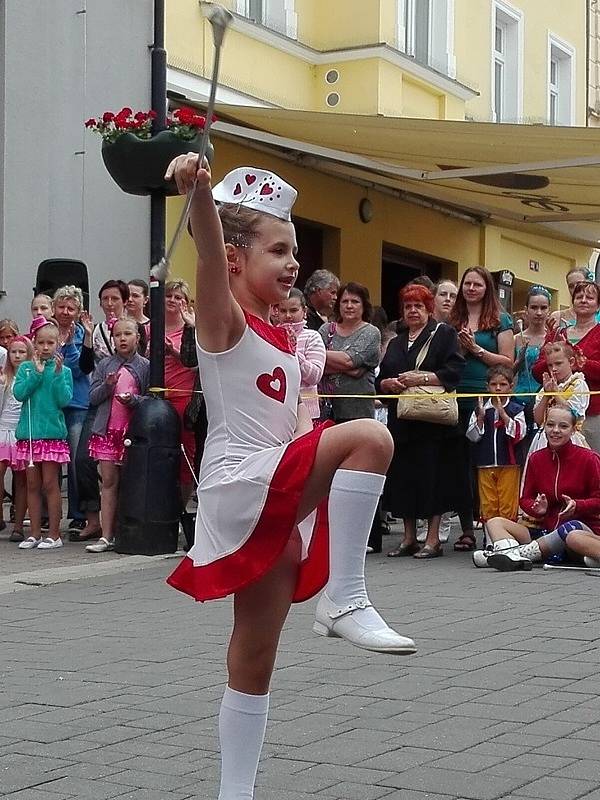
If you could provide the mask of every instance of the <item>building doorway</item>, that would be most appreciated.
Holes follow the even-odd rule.
[[[381,304],[385,310],[390,320],[399,319],[399,292],[407,284],[419,276],[426,275],[435,283],[443,276],[454,277],[457,267],[456,263],[432,257],[426,254],[384,243],[382,249],[381,286]]]
[[[323,268],[323,264],[324,256],[323,252],[324,242],[324,231],[322,227],[317,224],[296,218],[294,220],[298,249],[298,260],[300,265],[296,284],[299,288],[303,288],[309,275],[317,269]]]

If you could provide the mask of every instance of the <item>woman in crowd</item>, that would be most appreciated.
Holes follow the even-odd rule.
[[[459,507],[466,488],[467,475],[455,468],[455,451],[462,433],[458,425],[451,426],[428,422],[398,419],[395,400],[389,400],[388,427],[395,443],[394,455],[387,476],[383,505],[395,516],[404,518],[404,543],[387,554],[392,557],[411,556],[422,559],[434,558],[444,554],[439,539],[440,518],[443,513]],[[460,352],[457,333],[451,326],[433,320],[434,297],[426,287],[409,285],[401,292],[404,326],[396,338],[390,340],[376,383],[378,393],[399,394],[419,386],[443,386],[448,392],[455,389],[464,368],[464,359]],[[428,519],[428,530],[424,545],[420,548],[416,539],[416,518]],[[427,347],[427,352],[419,368],[415,367],[419,354]]]
[[[340,287],[334,307],[334,312],[337,322],[324,323],[319,330],[327,350],[326,356],[325,373],[333,388],[333,393],[343,395],[374,395],[375,368],[378,366],[380,358],[381,336],[379,330],[369,322],[372,308],[367,287],[355,282],[350,282]],[[374,418],[375,407],[372,399],[361,397],[332,397],[333,418],[338,423],[359,418]]]
[[[111,279],[103,284],[99,291],[100,305],[106,319],[95,325],[92,336],[92,346],[94,354],[94,363],[96,364],[103,358],[114,353],[114,347],[111,335],[112,327],[117,319],[123,316],[125,312],[125,306],[129,299],[129,291],[128,286],[122,279]]]
[[[465,368],[457,390],[462,393],[484,394],[487,383],[487,371],[490,366],[499,364],[512,367],[514,355],[514,338],[511,318],[501,307],[492,276],[487,269],[477,266],[466,270],[462,277],[456,301],[448,320],[456,330],[466,362]],[[471,414],[475,407],[476,398],[459,399],[459,420],[462,436],[456,443],[455,469],[472,476],[472,471],[469,444],[466,433]],[[462,533],[453,547],[457,550],[464,551],[475,550],[476,542],[473,526],[474,499],[476,495],[471,476],[470,486],[457,510],[460,517]]]
[[[51,297],[46,294],[42,293],[34,296],[34,297],[31,303],[31,314],[33,319],[39,316],[43,316],[46,318],[52,317],[53,313],[53,302]]]
[[[182,455],[180,465],[180,478],[183,513],[194,488],[194,477],[192,470],[195,460],[196,441],[194,431],[185,425],[185,412],[192,399],[198,373],[197,367],[184,366],[181,357],[182,340],[186,325],[191,328],[196,322],[190,308],[190,292],[188,284],[181,280],[174,280],[165,284],[165,385],[170,391],[165,395],[181,419],[181,442],[186,455]]]
[[[515,337],[515,362],[514,371],[516,376],[515,393],[515,401],[523,406],[527,425],[527,434],[517,446],[517,461],[523,467],[534,432],[533,410],[535,399],[533,394],[538,392],[540,388],[540,382],[533,376],[532,368],[539,356],[547,335],[547,323],[550,312],[551,293],[544,287],[538,285],[530,288],[528,292],[524,317],[525,328],[520,330]]]
[[[552,313],[549,318],[549,325],[553,328],[562,328],[574,325],[577,318],[572,304],[569,308],[558,310]],[[594,281],[593,273],[590,273],[586,267],[577,267],[570,270],[566,275],[566,282],[570,297],[572,298],[574,289],[577,284],[584,281]],[[600,321],[600,314],[597,320]]]
[[[143,327],[145,336],[145,343],[147,345],[149,341],[150,331],[150,320],[147,314],[149,307],[149,288],[147,282],[141,279],[133,279],[128,282],[129,298],[126,304],[127,315],[135,319],[139,326]],[[144,344],[140,340],[140,344]]]
[[[434,308],[432,316],[437,322],[448,322],[450,314],[455,304],[458,292],[458,287],[453,281],[443,279],[434,286]]]
[[[473,553],[474,564],[479,567],[492,566],[500,571],[529,570],[534,562],[560,557],[567,551],[581,558],[587,557],[600,561],[600,458],[591,450],[573,445],[571,438],[576,430],[577,417],[570,408],[556,404],[549,411],[546,419],[545,430],[548,446],[532,454],[525,472],[520,502],[521,507],[531,521],[528,526],[499,517],[490,520],[487,525],[492,544],[488,550]]]
[[[54,317],[59,326],[59,353],[63,357],[65,365],[71,370],[73,381],[73,395],[71,401],[63,410],[68,433],[70,460],[67,474],[69,531],[80,532],[86,528],[86,519],[79,507],[76,472],[76,452],[89,405],[89,378],[80,368],[79,363],[84,337],[84,328],[78,321],[83,307],[83,295],[79,286],[67,285],[56,290],[53,300]]]
[[[570,344],[577,347],[579,366],[591,391],[600,390],[600,325],[595,319],[600,309],[600,287],[592,281],[580,281],[573,290],[573,307],[576,323],[565,328],[564,335]],[[589,446],[600,454],[600,395],[591,395],[584,425],[582,431]],[[534,377],[540,382],[547,369],[545,354],[543,350],[532,369]],[[550,334],[548,338],[553,338],[555,334]]]

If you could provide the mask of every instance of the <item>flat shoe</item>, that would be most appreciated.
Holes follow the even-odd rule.
[[[114,549],[114,540],[109,540],[104,537],[100,537],[96,544],[87,545],[85,549],[88,552],[95,553],[106,552]]]
[[[23,532],[19,530],[13,529],[9,537],[9,541],[16,543],[24,541],[25,538]]]
[[[431,559],[443,556],[443,549],[441,546],[433,547],[429,545],[424,545],[413,557],[417,559]]]
[[[43,550],[50,549],[54,549],[63,547],[63,543],[61,538],[55,539],[51,537],[47,537],[41,541],[38,545],[38,549]]]
[[[26,539],[18,544],[19,549],[32,549],[38,547],[40,540],[32,536],[31,536]]]
[[[399,547],[388,552],[387,556],[392,558],[399,557],[404,557],[411,556],[418,552],[421,549],[417,543],[412,544],[400,545]]]

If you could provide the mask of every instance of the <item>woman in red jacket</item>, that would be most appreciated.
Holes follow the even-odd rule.
[[[583,373],[590,390],[600,390],[600,324],[596,319],[600,306],[600,287],[592,281],[580,281],[575,286],[573,292],[573,308],[576,322],[549,334],[547,341],[553,341],[557,334],[563,336],[572,346],[576,345],[580,355],[579,368]],[[600,454],[600,395],[591,395],[584,425],[582,431],[590,447]],[[546,358],[542,347],[540,356],[532,368],[533,375],[538,382],[543,383],[543,375],[547,370]]]
[[[566,550],[580,557],[588,557],[600,563],[600,458],[594,451],[574,445],[570,439],[576,429],[577,420],[570,407],[555,405],[549,410],[545,425],[548,446],[531,455],[525,473],[520,505],[530,521],[529,526],[498,517],[487,522],[487,531],[492,543],[488,550],[473,552],[473,561],[476,567],[491,566],[501,571],[530,570],[533,562],[545,560]]]

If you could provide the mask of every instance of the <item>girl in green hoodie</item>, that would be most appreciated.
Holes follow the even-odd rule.
[[[32,325],[33,342],[35,350],[32,360],[23,362],[19,367],[14,381],[13,392],[15,398],[23,403],[19,422],[16,429],[17,455],[28,463],[27,476],[27,493],[32,535],[18,545],[22,549],[54,549],[62,546],[59,528],[62,514],[59,475],[61,464],[69,462],[69,450],[66,425],[62,409],[71,402],[73,391],[72,371],[63,364],[63,357],[57,353],[59,332],[56,324],[39,316]],[[42,488],[46,495],[49,518],[48,538],[41,540],[41,512]]]

